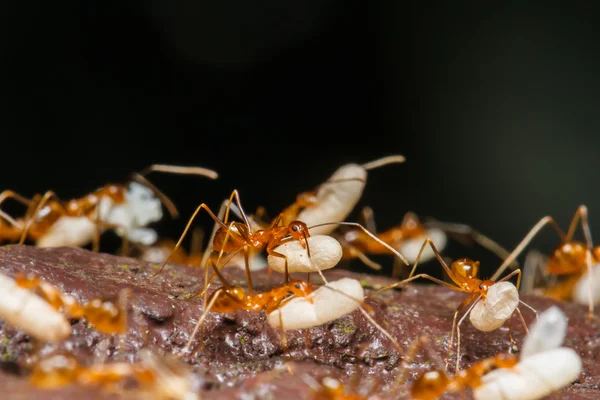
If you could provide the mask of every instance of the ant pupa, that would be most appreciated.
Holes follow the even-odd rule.
[[[548,216],[544,218],[553,228],[561,240],[560,245],[554,249],[550,256],[546,257],[536,251],[529,252],[526,257],[523,278],[522,290],[526,293],[532,291],[534,279],[540,271],[545,279],[552,278],[552,283],[542,290],[543,294],[553,298],[566,301],[573,300],[578,303],[588,305],[589,317],[593,315],[594,305],[600,303],[600,273],[596,267],[600,261],[600,246],[593,247],[586,206],[580,205],[571,220],[567,234],[563,233],[554,220]],[[572,240],[579,222],[581,222],[585,243]]]
[[[59,312],[43,298],[37,295],[31,291],[19,285],[17,281],[3,274],[0,274],[0,292],[3,294],[0,297],[0,318],[13,325],[21,329],[30,336],[38,340],[47,342],[58,343],[70,336],[71,332],[71,326],[65,315]]]
[[[317,235],[313,236],[309,236],[304,247],[302,242],[295,241],[285,243],[275,248],[275,251],[287,257],[288,268],[288,272],[320,272],[321,270],[333,268],[343,258],[343,251],[342,246],[338,240],[331,236],[325,235]],[[356,231],[360,231],[364,237],[364,241],[370,240],[379,248],[396,256],[395,260],[400,263],[404,263],[408,266],[408,262],[404,256],[392,246],[388,244],[374,234],[370,232],[360,224],[351,222],[334,222],[315,225],[314,227],[318,227],[326,225],[339,225],[348,226]],[[268,265],[274,270],[278,272],[285,272],[285,266],[282,260],[275,257],[268,256]],[[308,227],[309,231],[312,227]]]
[[[401,155],[391,155],[361,165],[353,163],[344,165],[337,169],[331,177],[312,191],[299,194],[295,203],[290,206],[281,213],[284,223],[288,223],[294,220],[300,220],[311,226],[324,222],[341,222],[345,220],[355,207],[363,193],[367,177],[367,171],[389,164],[405,162],[405,157]],[[329,234],[335,230],[336,226],[321,226],[317,228],[311,228],[311,235]]]
[[[373,319],[365,309],[371,309],[364,301],[365,297],[363,287],[358,280],[350,278],[344,278],[329,282],[305,296],[293,297],[269,313],[267,310],[269,326],[283,330],[307,329],[322,325],[328,322],[336,320],[358,309],[376,329],[389,339],[399,352],[402,353],[402,349],[396,339]]]
[[[313,290],[311,283],[301,280],[290,280],[278,287],[273,288],[266,292],[253,294],[239,286],[235,286],[230,284],[211,260],[209,264],[213,269],[216,275],[221,282],[222,286],[216,289],[205,301],[205,305],[203,313],[199,319],[182,353],[187,353],[191,346],[195,336],[202,325],[209,312],[226,313],[238,310],[257,311],[265,310],[269,314],[281,306],[290,294],[301,297],[307,297]]]
[[[121,334],[127,332],[127,318],[126,299],[128,292],[127,290],[121,292],[119,303],[115,303],[98,298],[92,300],[81,304],[72,296],[63,293],[57,288],[33,274],[20,274],[15,277],[15,284],[20,288],[29,290],[45,300],[50,307],[55,310],[63,313],[70,318],[78,319],[83,317],[98,331],[109,334],[116,333]]]
[[[521,269],[516,269],[501,279],[497,280],[498,276],[497,272],[488,280],[479,279],[479,262],[466,258],[456,259],[449,267],[430,239],[425,239],[408,279],[387,286],[371,294],[372,295],[388,289],[400,286],[416,279],[423,278],[454,290],[470,294],[457,308],[454,313],[450,343],[447,351],[451,352],[455,333],[457,338],[456,368],[458,372],[460,360],[460,327],[465,318],[469,316],[472,323],[477,329],[487,332],[499,328],[516,311],[527,332],[527,327],[519,309],[519,304],[526,306],[537,315],[537,311],[523,301],[519,299],[518,290],[520,285]],[[422,252],[429,244],[452,283],[449,283],[426,274],[414,275]],[[543,220],[535,225],[497,270],[503,270],[510,265],[527,244],[532,236],[535,235],[545,221]],[[457,323],[457,318],[460,312],[468,306],[467,310]],[[507,281],[516,275],[517,277],[516,286]]]
[[[571,348],[561,347],[566,334],[567,320],[563,312],[556,306],[552,306],[541,314],[538,320],[532,325],[529,333],[525,339],[518,363],[510,367],[502,367],[488,373],[481,377],[479,385],[475,387],[473,392],[475,400],[502,400],[506,399],[527,400],[535,400],[543,398],[567,386],[578,378],[582,371],[582,361],[579,355]]]
[[[46,389],[55,389],[71,384],[78,384],[88,387],[100,387],[108,391],[118,391],[117,385],[126,379],[133,378],[137,383],[137,388],[130,391],[135,393],[136,398],[143,398],[147,396],[152,399],[179,400],[192,400],[200,399],[193,386],[193,375],[188,365],[175,358],[160,356],[147,349],[141,349],[140,354],[140,361],[136,363],[119,362],[86,366],[80,364],[72,355],[58,353],[52,354],[41,359],[34,365],[29,380],[35,387]]]
[[[28,237],[39,247],[74,246],[79,247],[92,242],[94,251],[99,251],[99,236],[105,229],[114,229],[117,234],[123,237],[125,248],[128,241],[149,244],[156,240],[156,232],[145,227],[162,218],[161,201],[173,217],[178,217],[178,211],[172,201],[144,177],[151,172],[160,172],[180,174],[199,175],[214,179],[218,178],[216,172],[200,167],[185,167],[157,164],[149,167],[139,173],[134,173],[131,180],[125,184],[109,184],[81,198],[65,201],[60,200],[54,192],[49,191],[42,195],[35,195],[31,200],[12,191],[5,191],[0,194],[0,203],[9,198],[13,198],[28,207],[25,217],[16,220],[17,227],[22,231],[19,244],[23,244]]]

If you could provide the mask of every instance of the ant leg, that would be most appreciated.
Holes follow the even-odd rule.
[[[204,311],[201,317],[195,327],[192,334],[189,339],[185,347],[182,351],[182,353],[186,353],[189,349],[191,345],[192,341],[198,330],[202,325],[204,320],[218,298],[220,293],[216,293],[220,291],[225,295],[231,299],[234,303],[239,303],[238,299],[232,296],[224,290],[231,286],[224,276],[220,272],[214,262],[210,261],[209,264],[213,269],[218,278],[222,282],[222,287],[217,289],[212,295],[213,296],[210,302],[207,305],[208,291],[208,268],[205,268],[205,278],[204,301]]]
[[[60,200],[56,194],[52,191],[47,191],[41,198],[30,217],[27,221],[25,225],[20,239],[18,244],[23,244],[28,234],[30,228],[36,216],[43,207],[53,198],[60,204]],[[66,213],[64,209],[60,210],[64,213]]]
[[[280,334],[282,349],[284,357],[287,353],[287,344],[285,332],[283,325],[283,322],[282,313],[279,313],[280,330]]]
[[[490,279],[494,282],[499,277],[510,264],[516,259],[529,243],[539,232],[545,225],[550,224],[555,229],[559,236],[563,237],[564,236],[562,232],[555,222],[553,218],[549,216],[545,216],[536,223],[533,227],[505,260]]]
[[[469,313],[472,308],[478,301],[473,301],[479,297],[478,293],[472,293],[469,297],[464,300],[457,308],[454,313],[451,334],[450,342],[448,347],[448,351],[446,359],[446,370],[450,358],[450,354],[454,340],[454,336],[456,330],[457,332],[457,347],[457,362],[456,371],[458,371],[458,364],[460,356],[460,331],[459,327],[458,327],[464,318]],[[473,302],[473,304],[461,319],[457,326],[457,317],[461,310],[471,303]]]
[[[276,252],[273,250],[269,248],[267,248],[267,250],[268,254],[277,257],[282,258],[284,259],[285,267],[285,284],[287,285],[289,282],[288,258],[287,256],[281,253]],[[327,282],[323,276],[321,271],[317,268],[323,279]]]
[[[196,209],[189,220],[182,234],[179,239],[174,248],[169,255],[163,262],[159,271],[154,274],[151,278],[153,278],[162,272],[168,261],[179,248],[188,232],[194,220],[201,209],[204,209],[214,221],[222,227],[227,229],[227,227],[221,220],[217,218],[209,207],[205,203],[201,203]]]
[[[519,308],[517,306],[516,310],[520,319],[521,323],[522,323],[525,330],[526,334],[529,334],[529,330],[521,312]]]
[[[404,354],[402,348],[395,338],[386,330],[373,319],[365,309],[362,306],[358,308],[360,311],[371,324],[385,336],[389,339],[396,348],[400,354]]]
[[[172,218],[177,218],[179,215],[178,209],[169,197],[161,191],[153,184],[147,179],[138,173],[134,173],[132,176],[132,181],[135,181],[147,187],[152,191],[165,207],[168,211]]]
[[[391,246],[380,239],[374,234],[368,231],[365,227],[360,224],[352,222],[330,222],[326,223],[323,223],[312,226],[308,229],[322,226],[333,225],[340,225],[353,226],[358,228],[362,230],[366,234],[376,241],[395,255],[407,266],[410,266],[410,264],[402,254],[401,254],[395,249]]]
[[[0,193],[0,204],[1,204],[7,199],[11,198],[19,202],[28,207],[33,203],[32,199],[29,199],[11,190],[4,190],[4,191]]]
[[[458,241],[465,245],[469,245],[473,242],[493,253],[501,259],[503,260],[509,257],[510,253],[506,249],[490,238],[467,225],[462,224],[441,222],[436,220],[431,219],[422,224],[426,228],[436,228],[440,229],[445,233],[454,236],[453,239]],[[515,260],[508,266],[512,268],[517,268],[520,264]]]
[[[355,247],[351,245],[344,243],[346,244],[339,243],[343,246],[347,248],[351,256],[357,258],[367,266],[375,270],[381,270],[383,266],[373,261],[363,252],[359,250]],[[397,259],[394,259],[395,264]]]
[[[581,219],[581,225],[586,242],[587,249],[586,250],[586,263],[588,278],[588,319],[592,319],[594,315],[594,306],[593,293],[594,289],[592,264],[593,264],[591,251],[593,247],[592,243],[591,232],[589,225],[587,208],[585,205],[581,205],[576,212],[570,225],[567,235],[567,240],[571,239],[574,233],[578,220]]]
[[[214,224],[212,232],[210,237],[207,243],[207,249],[204,254],[201,261],[201,266],[204,267],[206,266],[211,253],[208,249],[212,249],[213,245],[214,238],[217,232],[220,227],[227,226],[221,222]],[[224,200],[221,204],[217,217],[218,221],[223,221],[226,209],[229,205],[227,200]]]
[[[528,304],[521,300],[519,300],[520,303],[525,306],[529,309],[535,314],[536,320],[540,319],[539,318],[538,311],[534,308]],[[527,331],[527,328],[526,329]]]
[[[548,257],[536,250],[530,250],[526,255],[524,263],[521,290],[522,293],[528,293],[532,292],[535,286],[537,276],[542,275],[547,283],[548,279],[544,268],[548,263]]]
[[[375,234],[376,234],[376,226],[375,222],[374,213],[371,207],[366,206],[362,209],[361,214],[362,219],[366,228],[366,229]]]
[[[461,340],[460,331],[460,327],[467,315],[469,315],[474,306],[478,303],[479,299],[478,297],[478,300],[474,301],[470,308],[467,311],[460,320],[456,326],[457,338],[457,348],[456,363],[455,374],[459,372],[460,354]],[[473,297],[477,294],[473,294],[472,297]]]
[[[393,389],[389,392],[395,392],[401,385],[405,383],[408,363],[414,363],[417,353],[420,348],[425,345],[429,345],[429,339],[425,336],[420,336],[417,338],[412,340],[404,357],[403,356],[402,365],[400,368],[400,371],[397,375],[391,387]]]
[[[324,287],[335,292],[344,296],[347,298],[352,300],[359,304],[358,308],[360,311],[371,324],[385,336],[389,339],[396,348],[400,354],[404,354],[402,348],[396,339],[386,330],[373,319],[365,309],[367,309],[373,312],[371,307],[363,300],[358,299],[326,284]]]
[[[213,294],[213,297],[207,307],[205,308],[203,313],[195,326],[193,331],[184,348],[181,352],[181,354],[187,353],[199,328],[201,327],[206,317],[215,303],[219,296],[218,293]],[[224,289],[220,288],[216,290],[219,291]]]
[[[226,210],[225,215],[223,222],[226,224],[228,221],[229,213],[233,199],[235,198],[236,204],[238,208],[244,223],[248,228],[249,232],[251,233],[253,232],[251,224],[250,224],[247,216],[243,209],[238,191],[234,189],[229,197],[228,206]]]
[[[428,238],[424,240],[408,278],[399,282],[387,286],[369,294],[374,295],[385,290],[391,289],[407,283],[420,277],[433,281],[439,284],[450,288],[454,290],[460,290],[460,283],[456,279],[454,275],[431,240]],[[454,283],[454,285],[436,278],[434,278],[426,274],[421,274],[413,276],[425,248],[429,244],[438,260],[447,274]]]
[[[518,275],[516,285],[517,291],[520,289],[521,277],[522,276],[521,269],[516,269],[518,270],[513,271],[509,274],[503,278],[497,281],[500,282],[507,281],[515,275]]]
[[[253,291],[252,290],[252,280],[250,268],[249,251],[250,251],[248,246],[244,246],[243,253],[244,251],[244,256],[246,275],[248,287],[248,296],[252,296]]]
[[[0,210],[0,218],[1,218],[5,220],[11,225],[15,228],[21,230],[22,228],[22,224],[20,223],[4,211]]]

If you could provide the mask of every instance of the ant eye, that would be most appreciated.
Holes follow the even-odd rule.
[[[300,289],[301,287],[300,283],[296,283],[295,286],[296,289]]]
[[[298,226],[297,225],[293,225],[292,228],[293,231],[297,231],[298,230]]]

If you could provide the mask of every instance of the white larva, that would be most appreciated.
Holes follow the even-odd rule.
[[[482,385],[474,389],[474,397],[478,400],[504,400],[508,399],[523,400],[534,400],[542,398],[565,387],[578,378],[582,370],[582,362],[579,356],[573,349],[561,347],[567,328],[567,319],[563,312],[556,306],[552,306],[541,314],[538,320],[532,325],[523,345],[519,363],[513,368],[503,368],[492,371],[482,377]]]
[[[341,259],[343,250],[340,244],[335,238],[325,235],[315,235],[307,238],[308,246],[310,249],[310,259],[307,251],[298,240],[289,241],[273,249],[276,252],[287,256],[289,273],[302,272],[317,272],[318,269],[323,270],[333,268]],[[281,273],[285,273],[285,258],[269,255],[267,261],[269,266],[274,270]]]
[[[525,339],[520,354],[520,358],[523,359],[535,354],[560,347],[562,345],[567,329],[567,319],[564,313],[556,306],[552,306],[539,315],[539,319],[530,326],[529,333]]]
[[[493,331],[503,325],[506,320],[512,316],[519,303],[519,296],[516,287],[510,282],[498,282],[489,287],[485,301],[479,300],[473,307],[469,316],[472,324],[478,329],[485,332]]]
[[[33,338],[43,341],[57,343],[67,338],[71,333],[71,325],[65,316],[54,309],[44,300],[29,290],[18,286],[14,280],[6,275],[0,274],[0,318],[13,325],[21,329]]]
[[[510,369],[497,369],[485,375],[482,379],[482,385],[474,389],[474,398],[478,400],[533,400],[540,399],[552,393],[565,387],[578,378],[582,370],[582,363],[580,357],[573,349],[562,347],[529,356],[521,360],[516,366]]]
[[[573,299],[576,303],[587,305],[589,301],[589,297],[588,297],[590,282],[589,283],[590,277],[587,273],[581,277],[576,284],[573,290]],[[600,264],[593,264],[592,267],[592,276],[591,280],[592,290],[592,295],[591,297],[594,304],[600,304]]]
[[[429,238],[440,253],[443,251],[447,243],[447,235],[440,229],[432,228],[426,230],[425,236],[420,238],[408,239],[400,242],[398,246],[394,246],[398,252],[405,256],[409,263],[413,264],[416,260],[425,238]],[[418,262],[425,262],[435,257],[435,254],[429,245],[424,250]]]
[[[317,190],[316,197],[317,204],[313,206],[305,208],[298,214],[297,219],[304,222],[309,226],[327,222],[343,222],[358,202],[362,194],[366,184],[367,172],[363,166],[356,164],[348,164],[341,167],[330,177],[329,181],[345,180],[323,185]],[[334,231],[337,227],[336,225],[329,225],[309,229],[310,235],[324,235],[329,234]]]
[[[149,224],[161,220],[163,216],[161,200],[156,197],[151,189],[143,185],[136,182],[131,182],[125,194],[125,203],[116,205],[107,198],[100,202],[99,207],[100,219],[104,222],[117,226],[115,232],[120,236],[126,235],[129,241],[146,245],[151,245],[157,240],[158,236],[155,230],[146,228]]]
[[[331,282],[324,286],[319,288],[305,298],[299,297],[292,299],[280,308],[272,312],[268,316],[268,321],[271,326],[279,329],[283,326],[283,330],[306,329],[311,328],[337,319],[359,308],[364,298],[364,291],[359,281],[351,278],[343,278],[339,280]]]
[[[74,247],[81,247],[87,245],[93,240],[96,229],[94,222],[90,219],[86,217],[78,217],[62,216],[51,226],[47,232],[36,241],[36,246],[44,248],[51,247],[69,246]]]
[[[118,227],[114,231],[121,236],[126,235],[129,241],[149,245],[153,244],[158,238],[156,231],[145,227],[151,223],[159,221],[163,215],[161,201],[153,195],[152,190],[136,182],[132,182],[128,187],[124,204],[115,205],[109,198],[103,197],[98,204],[99,220]],[[93,241],[96,230],[94,220],[85,216],[79,217],[62,216],[55,222],[45,234],[36,241],[36,247],[56,247],[63,246],[82,247]]]

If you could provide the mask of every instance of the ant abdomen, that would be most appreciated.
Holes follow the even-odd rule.
[[[555,275],[566,275],[581,272],[586,265],[587,249],[586,245],[582,243],[573,241],[569,241],[562,244],[562,245],[552,252],[551,256],[547,265],[547,273]]]
[[[480,262],[476,261],[466,258],[462,258],[454,261],[451,265],[451,270],[457,280],[464,282],[471,278],[477,278],[479,274],[479,268]]]

